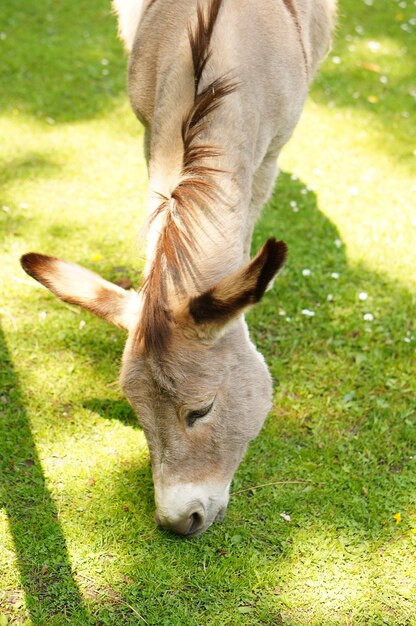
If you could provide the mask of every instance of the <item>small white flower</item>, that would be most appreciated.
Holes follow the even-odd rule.
[[[302,275],[305,276],[310,276],[311,274],[311,270],[307,268],[306,268],[302,270]]]
[[[28,204],[23,202],[24,203],[20,203],[20,208],[25,209],[26,209],[30,206]]]
[[[312,317],[315,316],[315,312],[312,311],[308,309],[302,309],[301,313],[306,316],[308,317]]]
[[[46,120],[49,125],[54,125],[55,123],[55,119],[51,117],[47,117]]]
[[[2,208],[2,210],[6,213],[10,213],[10,209],[7,205],[3,205]]]
[[[335,64],[340,64],[341,62],[341,58],[339,56],[336,56],[332,57],[332,62]]]
[[[290,515],[289,515],[285,513],[281,513],[280,515],[286,522],[290,522],[291,520],[291,519]]]
[[[308,192],[307,188],[305,187],[303,188],[302,188],[300,193],[303,195],[306,195]]]
[[[359,193],[359,189],[357,187],[353,186],[348,189],[349,194],[353,196],[357,196]]]
[[[333,272],[332,274],[331,272],[331,277],[334,279],[338,280],[340,275],[339,274],[338,272]]]
[[[45,320],[47,316],[47,312],[45,311],[41,311],[39,314],[39,316],[41,320]]]
[[[377,52],[381,47],[381,45],[379,42],[375,41],[369,41],[367,45],[369,49],[373,52]]]
[[[315,168],[313,171],[315,175],[320,176],[322,175],[322,171],[318,168]]]
[[[363,319],[366,321],[370,322],[374,320],[374,318],[373,314],[369,313],[365,313],[363,316]]]
[[[101,61],[100,61],[103,66],[107,66],[109,63],[108,59],[104,58],[102,58]]]
[[[338,248],[341,248],[343,244],[342,245],[342,240],[338,238],[334,241],[334,245]]]
[[[286,318],[285,316],[285,319],[287,322],[291,322],[291,317],[287,316]]]
[[[358,297],[360,301],[364,301],[368,299],[368,294],[365,292],[360,292],[358,295]]]
[[[404,341],[407,343],[410,343],[411,342],[411,338],[409,337],[404,337]]]
[[[361,25],[357,25],[355,28],[356,33],[362,35],[364,33],[364,29]]]
[[[79,324],[79,328],[81,329],[85,327],[86,323],[84,320],[81,320]]]
[[[293,181],[297,181],[298,180],[298,176],[297,175],[293,173],[291,176],[291,180]]]
[[[333,294],[328,294],[326,298],[326,299],[328,302],[332,302],[334,298]]]
[[[379,79],[380,83],[385,84],[389,83],[388,82],[388,77],[384,75],[381,75]]]

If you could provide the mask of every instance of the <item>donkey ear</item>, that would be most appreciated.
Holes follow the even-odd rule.
[[[260,300],[276,274],[284,263],[287,253],[287,245],[282,241],[277,241],[273,238],[270,238],[255,257],[236,272],[224,278],[216,285],[198,296],[191,298],[189,302],[189,313],[196,324],[208,324],[223,325],[231,321]]]
[[[110,282],[106,281],[97,274],[76,264],[64,261],[57,258],[36,253],[29,253],[22,256],[20,260],[22,267],[27,273],[45,286],[57,297],[69,303],[78,305],[121,328],[128,330],[137,322],[138,312],[138,294],[133,291],[127,291]]]

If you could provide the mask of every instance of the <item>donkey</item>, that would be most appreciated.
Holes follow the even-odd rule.
[[[185,537],[199,535],[226,512],[231,481],[250,441],[257,435],[271,406],[272,382],[266,364],[250,340],[243,314],[262,298],[286,258],[286,244],[271,237],[250,261],[250,247],[254,224],[275,183],[278,154],[291,135],[301,113],[309,85],[319,63],[328,50],[335,13],[335,0],[115,0],[121,36],[129,53],[128,87],[132,108],[145,129],[145,151],[149,175],[148,214],[144,279],[139,291],[126,291],[81,266],[33,252],[21,258],[23,269],[63,301],[79,305],[129,332],[121,367],[121,388],[140,419],[149,446],[155,493],[157,524]]]

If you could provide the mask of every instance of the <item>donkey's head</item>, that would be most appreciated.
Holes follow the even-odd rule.
[[[272,387],[270,376],[263,359],[250,341],[242,314],[260,299],[285,259],[286,245],[270,238],[255,258],[202,294],[184,299],[171,308],[169,315],[169,336],[164,352],[155,354],[146,349],[144,342],[137,340],[142,308],[142,294],[124,290],[81,267],[52,257],[32,253],[22,256],[22,265],[26,272],[42,283],[62,300],[79,305],[128,331],[129,335],[124,351],[121,374],[121,384],[125,394],[138,416],[149,444],[155,490],[157,524],[188,537],[204,532],[215,519],[224,516],[228,501],[230,482],[245,452],[248,442],[257,435],[271,405]]]

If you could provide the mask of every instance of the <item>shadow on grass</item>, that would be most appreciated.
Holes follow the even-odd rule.
[[[269,303],[252,315],[253,334],[264,353],[279,384],[276,392],[275,409],[264,431],[270,469],[281,475],[292,471],[320,486],[313,496],[327,512],[329,524],[342,522],[357,527],[374,539],[390,536],[392,516],[398,507],[408,508],[415,493],[414,458],[416,439],[413,424],[415,408],[412,373],[414,354],[414,322],[415,296],[404,287],[360,265],[351,265],[336,228],[319,210],[315,193],[302,194],[303,185],[284,174],[278,184],[275,196],[265,213],[256,233],[256,239],[262,239],[279,224],[279,235],[287,240],[290,253],[287,271],[277,282]],[[294,212],[288,204],[296,200],[300,212]],[[313,318],[301,313],[305,310],[314,312]],[[306,268],[311,274],[303,275]],[[370,322],[363,318],[370,315]]]
[[[93,117],[112,107],[115,98],[125,91],[125,60],[120,52],[122,46],[117,40],[117,28],[115,18],[110,18],[110,4],[89,0],[73,3],[67,1],[58,3],[48,0],[41,3],[28,5],[24,0],[12,0],[1,5],[1,21],[4,38],[1,42],[2,52],[1,58],[2,88],[0,92],[0,110],[26,113],[41,118],[48,118],[49,123],[69,121]]]
[[[140,429],[140,426],[137,418],[127,401],[123,399],[118,400],[94,398],[83,402],[83,407],[98,414],[107,419],[114,419],[118,420],[125,425]]]
[[[2,391],[2,403],[0,407],[0,506],[5,510],[17,560],[21,584],[25,594],[26,606],[33,626],[90,623],[72,573],[64,536],[55,505],[52,500],[46,484],[20,391],[19,385],[3,334],[0,328],[0,387]],[[10,618],[15,617],[13,606],[16,600],[16,592],[11,591],[9,598],[5,598],[3,613],[10,607]],[[71,620],[72,613],[76,613],[76,623]]]
[[[15,181],[26,180],[27,178],[52,176],[56,174],[59,169],[59,165],[46,156],[41,153],[35,152],[27,152],[22,156],[9,161],[4,161],[0,162],[0,183],[5,184]]]

